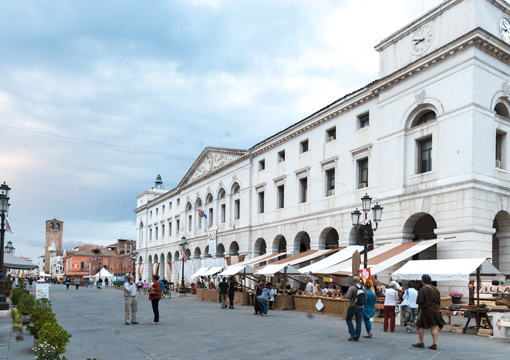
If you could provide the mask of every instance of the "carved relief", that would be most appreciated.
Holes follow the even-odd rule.
[[[238,158],[237,156],[226,154],[212,153],[208,153],[205,157],[201,163],[190,178],[189,183],[209,173],[218,169],[224,165]]]

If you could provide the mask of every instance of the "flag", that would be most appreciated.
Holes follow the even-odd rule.
[[[181,249],[181,253],[184,263],[186,263],[186,258],[185,254],[184,249]]]
[[[198,212],[201,217],[207,219],[207,216],[204,211],[202,207],[202,205],[200,199],[198,201]]]
[[[375,292],[375,288],[372,279],[371,272],[371,268],[365,268],[359,270],[361,278],[362,278],[364,284],[366,281],[370,281],[372,284],[371,290]]]
[[[6,231],[12,234],[14,234],[14,233],[11,226],[7,216],[5,218],[6,227]]]

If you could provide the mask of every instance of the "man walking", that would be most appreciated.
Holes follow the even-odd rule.
[[[78,278],[75,278],[74,281],[74,285],[76,286],[76,290],[77,290],[79,289],[80,281]]]
[[[440,313],[440,293],[438,289],[431,284],[431,277],[425,273],[422,277],[422,283],[423,287],[418,291],[418,296],[416,302],[418,305],[418,319],[416,324],[418,328],[419,342],[412,345],[415,347],[424,348],[424,337],[425,329],[430,329],[433,340],[433,344],[428,349],[437,350],[438,328],[441,329],[446,324]]]
[[[135,324],[139,324],[136,322],[137,306],[137,299],[136,295],[137,291],[137,288],[134,282],[134,276],[130,275],[127,282],[124,283],[125,308],[125,325]],[[131,322],[130,319],[130,311],[131,313]]]
[[[225,277],[224,278],[223,276],[222,281],[218,286],[218,290],[220,295],[221,304],[221,308],[223,309],[227,308],[227,302],[226,297],[228,293],[228,284]]]
[[[359,277],[354,275],[353,280],[353,285],[349,289],[347,293],[347,298],[350,302],[347,312],[346,318],[346,322],[349,330],[350,335],[349,341],[358,341],[361,335],[364,304],[366,303],[366,294],[363,286],[359,282]],[[354,327],[352,321],[353,316],[355,316],[356,322],[356,330]]]
[[[69,290],[69,288],[71,281],[69,277],[66,277],[65,284],[66,282],[66,290]]]

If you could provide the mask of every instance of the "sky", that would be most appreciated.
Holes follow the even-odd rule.
[[[21,0],[14,2],[0,0],[0,182],[11,186],[9,219],[15,233],[6,235],[16,249],[15,254],[31,257],[34,262],[44,253],[45,221],[55,218],[63,221],[63,247],[68,250],[84,243],[110,245],[120,238],[136,239],[135,209],[137,195],[152,187],[157,175],[161,174],[166,189],[174,189],[205,146],[248,148],[330,103],[378,78],[378,53],[373,49],[377,43],[438,4],[442,0],[277,0],[243,0],[95,1]]]

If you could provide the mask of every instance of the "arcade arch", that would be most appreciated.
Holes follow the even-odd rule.
[[[332,227],[328,227],[322,231],[319,237],[319,248],[320,250],[338,248],[339,246],[339,235],[336,229]]]
[[[239,255],[239,246],[237,242],[235,241],[234,241],[230,244],[229,249],[229,255],[233,256],[238,255]]]
[[[262,238],[260,238],[256,240],[254,247],[254,257],[266,254],[267,247],[266,244],[265,240]]]
[[[311,249],[311,242],[310,237],[308,233],[304,231],[300,231],[296,236],[294,240],[294,248],[297,253],[301,253]]]
[[[413,215],[405,222],[404,227],[404,237],[412,241],[424,241],[437,239],[437,236],[434,230],[438,228],[435,219],[428,213],[421,212]],[[422,260],[437,259],[437,244],[413,256],[413,260]]]

